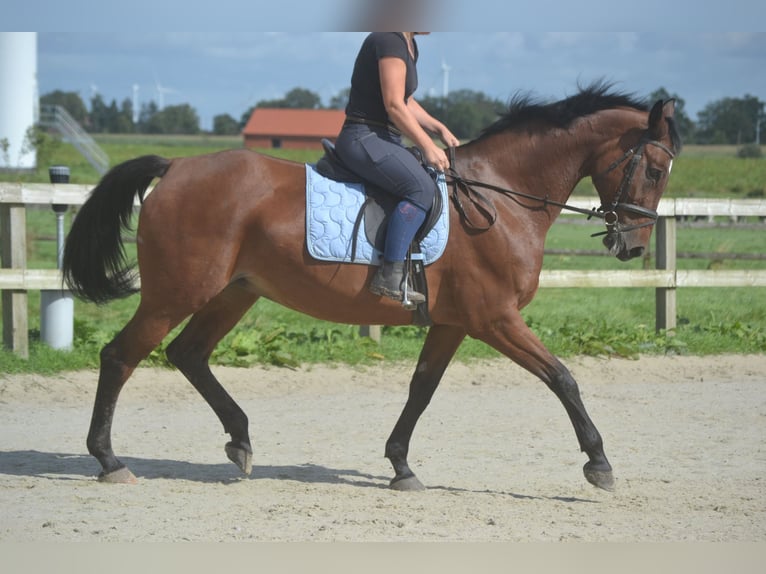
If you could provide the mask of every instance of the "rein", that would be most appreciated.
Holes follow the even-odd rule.
[[[637,205],[622,202],[623,197],[627,194],[639,163],[643,155],[643,149],[647,144],[656,146],[669,154],[672,159],[675,155],[671,149],[658,141],[642,138],[638,144],[626,152],[603,171],[593,176],[593,179],[604,176],[614,170],[632,155],[630,163],[611,204],[607,208],[603,204],[599,207],[587,210],[549,199],[547,195],[543,198],[476,180],[464,178],[452,167],[448,168],[445,175],[449,178],[448,182],[453,184],[452,198],[459,213],[465,222],[472,228],[478,231],[486,231],[495,223],[497,216],[494,206],[486,196],[475,189],[477,187],[494,191],[506,196],[523,198],[542,203],[544,208],[549,205],[580,214],[604,220],[607,231],[591,234],[592,238],[601,235],[625,232],[655,224],[658,217],[657,211]],[[464,208],[459,195],[461,190],[473,205],[483,212],[488,224],[479,226],[471,220]],[[619,226],[617,210],[634,214],[651,219],[647,222],[623,227]],[[455,148],[451,146],[448,150],[451,165],[455,164]]]

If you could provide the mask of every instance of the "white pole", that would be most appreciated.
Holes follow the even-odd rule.
[[[139,85],[134,83],[132,87],[133,89],[133,113],[132,117],[134,125],[137,124],[139,119],[139,99],[138,101]]]
[[[448,97],[449,89],[449,73],[451,69],[446,63],[447,62],[442,61],[443,83],[443,96],[445,99]]]

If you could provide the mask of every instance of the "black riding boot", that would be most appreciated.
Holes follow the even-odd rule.
[[[402,302],[404,298],[403,288],[404,278],[404,270],[405,262],[401,261],[383,261],[373,278],[369,288],[372,293],[388,297],[397,301]],[[409,303],[418,304],[425,302],[425,296],[411,288],[407,288],[407,296]]]

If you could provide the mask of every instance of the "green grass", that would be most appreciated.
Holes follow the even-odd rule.
[[[674,161],[671,175],[664,197],[674,197],[717,198],[724,197],[740,199],[751,198],[762,198],[766,192],[766,158],[758,158],[744,159],[736,157],[738,147],[734,146],[695,146],[691,145],[684,148],[682,152]],[[596,192],[588,178],[579,183],[576,194],[595,196]]]
[[[541,289],[533,302],[523,311],[526,320],[551,351],[560,356],[582,354],[635,357],[639,354],[676,353],[701,354],[766,352],[766,288],[691,288],[678,290],[678,327],[673,335],[654,333],[655,294],[653,289]],[[381,345],[359,336],[357,327],[319,321],[267,301],[260,301],[222,342],[213,356],[214,363],[239,366],[258,364],[294,365],[327,362],[359,364],[393,360],[416,360],[427,330],[415,327],[384,327]],[[102,307],[75,301],[75,349],[71,352],[55,352],[39,343],[39,292],[29,293],[31,341],[30,360],[22,360],[6,351],[0,351],[0,372],[50,372],[97,367],[99,350],[127,322],[138,302],[137,295]],[[735,197],[756,196],[766,180],[766,160],[737,160],[734,147],[710,148],[689,148],[676,160],[669,193],[676,196]],[[175,157],[242,147],[238,138],[191,137],[168,138],[116,136],[98,138],[114,163],[150,152]],[[692,227],[681,225],[678,231],[678,251],[718,253],[763,253],[763,229],[753,226],[730,228]],[[601,249],[600,241],[589,234],[602,228],[599,224],[583,224],[583,218],[574,216],[580,224],[556,224],[546,240],[546,248]],[[621,263],[612,257],[594,256],[548,255],[544,262],[545,269],[626,269],[655,266],[652,259]],[[71,165],[73,183],[94,183],[98,176],[68,145],[57,148],[52,163]],[[680,259],[679,268],[765,269],[765,261]],[[28,264],[30,268],[55,268],[55,243],[36,239],[29,242]],[[29,238],[55,235],[55,219],[49,208],[28,209]],[[482,343],[468,338],[458,351],[457,359],[466,361],[498,355]],[[280,151],[278,155],[299,161],[314,161],[319,153]],[[148,359],[147,364],[164,365],[163,346]],[[48,181],[46,172],[24,178],[33,181]],[[590,182],[583,182],[577,193],[588,193]],[[134,245],[128,244],[128,253],[134,253]]]

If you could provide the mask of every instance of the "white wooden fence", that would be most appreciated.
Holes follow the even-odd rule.
[[[541,288],[581,287],[652,287],[656,289],[656,328],[670,330],[676,327],[676,289],[680,287],[766,287],[766,270],[676,270],[676,216],[721,216],[736,217],[753,216],[766,217],[766,200],[690,199],[663,199],[658,208],[659,218],[655,230],[657,270],[543,270],[540,279]],[[28,269],[26,263],[26,205],[82,205],[92,186],[68,184],[24,184],[0,182],[0,245],[3,265],[0,271],[0,290],[2,294],[3,344],[21,356],[28,356],[27,290],[59,289],[63,286],[59,270]],[[586,209],[593,207],[594,198],[570,198],[570,204]]]

